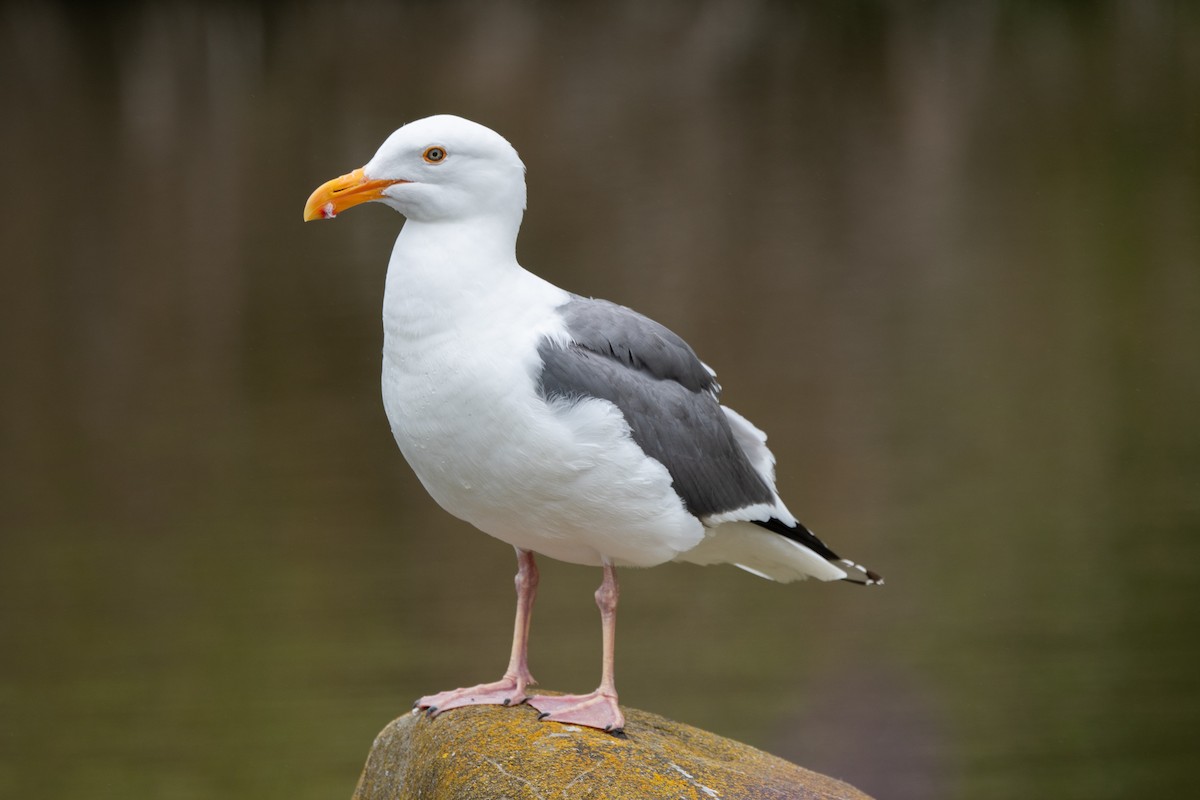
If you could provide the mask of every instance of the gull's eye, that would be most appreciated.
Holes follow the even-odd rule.
[[[432,164],[436,164],[442,162],[447,156],[446,150],[442,147],[438,146],[431,146],[426,149],[422,156],[425,162]]]

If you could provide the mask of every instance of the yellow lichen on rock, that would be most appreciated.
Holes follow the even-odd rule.
[[[499,800],[503,798],[586,798],[590,800],[652,800],[656,798],[696,798],[700,800],[758,800],[807,799],[870,800],[865,795],[845,783],[805,769],[741,743],[636,709],[625,709],[627,737],[620,738],[593,729],[538,721],[536,710],[526,707],[481,706],[456,709],[432,719],[410,713],[388,725],[375,740],[353,800]]]

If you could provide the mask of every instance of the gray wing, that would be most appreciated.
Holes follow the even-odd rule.
[[[717,399],[719,384],[686,342],[665,327],[625,307],[605,301],[575,297],[559,308],[573,341],[566,348],[545,339],[538,348],[543,365],[538,389],[544,398],[599,398],[612,402],[624,415],[635,441],[647,455],[661,462],[671,475],[675,489],[689,511],[701,519],[758,504],[775,502],[773,491],[757,473],[736,440]]]

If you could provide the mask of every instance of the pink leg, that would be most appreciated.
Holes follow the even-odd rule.
[[[600,729],[618,734],[623,732],[625,721],[619,707],[614,676],[615,628],[619,589],[613,565],[605,559],[603,582],[594,595],[601,614],[602,628],[602,675],[599,687],[588,695],[536,696],[527,698],[527,703],[543,713],[541,718],[564,723],[571,723]]]
[[[432,716],[462,706],[482,704],[517,705],[526,700],[526,687],[536,683],[528,670],[527,647],[532,609],[539,580],[539,574],[532,552],[517,548],[518,570],[515,580],[517,597],[517,605],[512,648],[509,665],[502,679],[493,683],[447,691],[420,698],[414,705],[414,712],[424,709]]]

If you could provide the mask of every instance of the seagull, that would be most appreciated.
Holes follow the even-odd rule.
[[[439,115],[408,123],[390,135],[366,165],[317,187],[305,205],[304,221],[327,219],[364,202],[380,202],[406,217],[390,257],[384,290],[382,396],[393,437],[422,485],[443,509],[516,549],[516,615],[509,667],[499,681],[422,696],[413,708],[430,716],[474,704],[532,705],[544,719],[622,734],[625,725],[614,680],[615,625],[619,591],[615,567],[649,567],[672,561],[709,565],[729,562],[758,577],[781,582],[808,579],[882,585],[881,576],[836,554],[790,513],[776,491],[773,457],[763,432],[720,401],[716,375],[683,339],[662,325],[624,306],[571,293],[522,268],[514,252],[526,204],[525,167],[513,146],[497,132],[459,116]],[[535,695],[527,655],[530,621],[539,580],[535,553],[570,563],[602,567],[604,577],[595,595],[602,626],[602,680],[594,692],[578,695]]]

